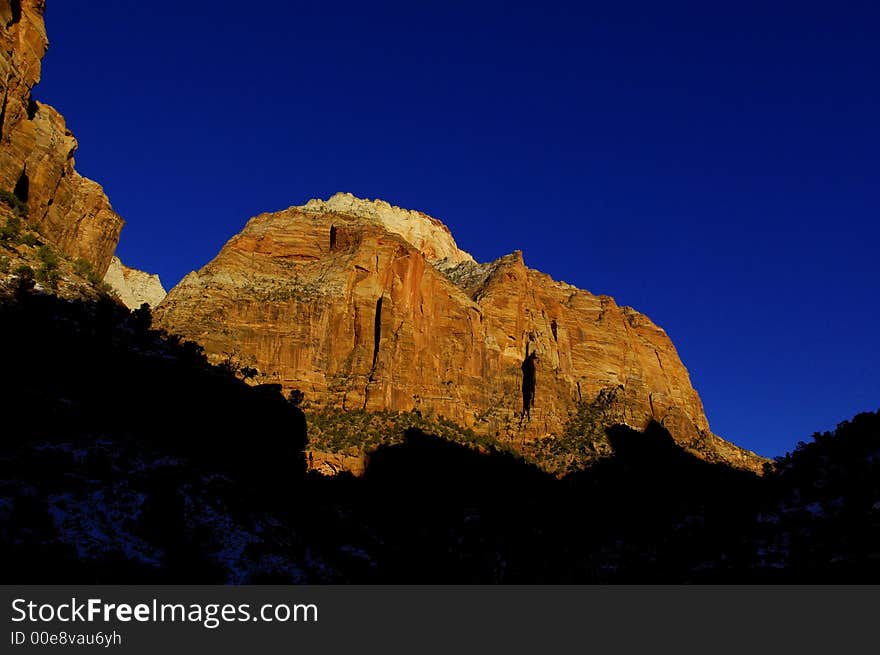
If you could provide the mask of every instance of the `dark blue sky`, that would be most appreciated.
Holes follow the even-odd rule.
[[[880,12],[875,3],[699,2],[532,3],[456,2],[359,3],[201,0],[160,4],[131,0],[49,1],[46,17],[51,44],[36,97],[58,107],[81,142],[77,168],[104,185],[116,209],[127,221],[118,252],[128,264],[158,273],[167,287],[208,261],[250,216],[342,190],[428,212],[449,224],[461,246],[483,262],[521,248],[529,266],[641,310],[665,328],[673,339],[703,399],[714,432],[770,456],[860,411],[880,409],[878,318],[880,183]]]

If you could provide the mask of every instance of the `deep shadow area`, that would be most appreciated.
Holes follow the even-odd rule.
[[[275,387],[250,387],[220,367],[210,366],[199,346],[151,330],[148,308],[130,313],[108,298],[95,302],[69,302],[50,295],[20,289],[0,302],[0,341],[5,373],[0,380],[4,429],[0,451],[0,562],[7,580],[38,582],[47,580],[112,581],[116,579],[173,579],[179,576],[201,577],[200,572],[215,565],[197,519],[217,510],[209,504],[218,500],[246,513],[251,502],[266,508],[284,505],[301,494],[304,472],[305,419],[301,411],[287,402]],[[225,497],[209,494],[211,487],[228,487]]]
[[[522,391],[523,401],[521,418],[531,419],[531,409],[534,403],[535,392],[536,388],[536,365],[537,353],[533,352],[529,354],[527,345],[527,354],[521,366],[522,374]]]
[[[453,443],[414,429],[407,432],[403,443],[374,450],[363,477],[305,474],[306,427],[298,393],[286,400],[275,385],[250,386],[226,369],[209,365],[199,346],[151,329],[148,309],[129,313],[111,300],[70,302],[23,287],[0,298],[0,340],[5,374],[0,380],[3,428],[0,444],[0,574],[9,583],[312,583],[877,582],[880,557],[880,414],[863,414],[781,458],[763,478],[696,458],[678,447],[663,427],[654,423],[642,432],[621,425],[606,431],[612,452],[588,468],[557,479],[511,453]]]
[[[8,29],[14,25],[20,22],[22,15],[22,11],[21,0],[10,0],[10,10],[11,16],[10,20],[6,24],[6,29]]]
[[[289,482],[301,479],[306,469],[302,453],[306,438],[302,412],[285,401],[278,385],[250,387],[220,367],[210,366],[199,346],[150,330],[149,309],[130,313],[109,299],[91,303],[70,303],[45,294],[29,293],[14,303],[0,304],[0,341],[6,370],[10,373],[0,379],[0,393],[18,420],[4,439],[14,443],[74,435],[95,436],[120,434],[146,438],[179,456],[197,456],[202,462],[239,475],[259,477],[270,472]]]
[[[735,540],[737,528],[750,518],[761,483],[756,476],[698,460],[679,448],[661,426],[653,425],[645,434],[622,427],[610,431],[616,454],[582,472],[559,480],[508,454],[489,455],[412,430],[403,445],[379,448],[371,459],[363,482],[362,509],[396,547],[384,567],[393,582],[409,580],[530,583],[687,581],[703,576],[690,565],[704,557],[712,558],[714,579],[722,579],[728,569],[718,548]]]

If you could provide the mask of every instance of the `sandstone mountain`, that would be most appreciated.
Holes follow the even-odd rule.
[[[641,429],[654,420],[666,427],[681,446],[705,459],[759,471],[763,459],[712,435],[699,397],[668,335],[641,313],[528,268],[520,251],[483,265],[458,248],[448,228],[428,215],[339,193],[327,201],[316,200],[278,212],[255,216],[206,267],[185,277],[156,309],[157,324],[202,344],[216,361],[234,354],[260,370],[263,382],[278,382],[286,389],[301,389],[317,409],[408,412],[451,420],[478,434],[487,435],[528,454],[568,433],[579,408],[603,400],[602,420]]]
[[[166,292],[158,276],[125,266],[118,257],[114,256],[103,280],[117,293],[120,300],[130,309],[137,309],[144,303],[154,308],[166,297]]]
[[[34,100],[31,93],[40,78],[42,58],[48,46],[43,16],[45,0],[0,0],[0,93],[2,97],[0,108],[0,190],[14,195],[26,213],[28,225],[35,228],[70,258],[87,260],[101,277],[108,270],[124,222],[113,210],[108,199],[98,184],[79,175],[74,168],[74,157],[78,144],[61,115],[53,108]]]
[[[343,194],[255,218],[201,271],[188,275],[166,298],[157,277],[128,269],[113,257],[123,223],[99,185],[80,176],[73,166],[77,143],[58,111],[32,98],[48,43],[43,20],[44,0],[0,0],[0,181],[5,221],[24,219],[29,242],[7,239],[2,264],[8,271],[38,261],[47,287],[63,294],[79,278],[98,285],[103,277],[129,306],[158,302],[157,325],[201,343],[215,360],[239,359],[260,369],[259,382],[278,382],[287,390],[302,389],[315,411],[401,412],[447,421],[528,454],[578,450],[602,456],[604,445],[593,439],[570,442],[572,435],[581,436],[585,406],[591,423],[623,423],[640,429],[653,420],[668,428],[680,445],[706,459],[757,470],[763,460],[712,435],[699,398],[667,334],[640,313],[527,268],[520,251],[483,265],[458,248],[447,226],[425,214]],[[40,244],[50,246],[67,259],[58,265]]]

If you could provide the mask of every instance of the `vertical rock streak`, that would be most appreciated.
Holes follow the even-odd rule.
[[[374,319],[374,328],[373,335],[374,339],[373,348],[373,353],[370,376],[370,381],[372,381],[376,369],[379,353],[381,337],[382,309],[383,299],[382,295],[376,300]]]

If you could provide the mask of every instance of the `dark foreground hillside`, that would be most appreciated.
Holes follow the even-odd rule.
[[[697,459],[681,450],[659,425],[641,432],[618,426],[605,434],[614,454],[560,480],[509,453],[476,449],[410,429],[402,443],[376,449],[362,478],[305,474],[306,425],[302,412],[271,386],[248,387],[232,370],[208,365],[198,347],[151,330],[148,312],[127,313],[110,299],[80,303],[9,286],[0,297],[0,348],[5,374],[0,382],[3,428],[0,443],[0,574],[6,582],[209,582],[213,583],[420,582],[558,583],[575,582],[878,582],[880,511],[880,415],[863,414],[784,458],[764,478]]]

